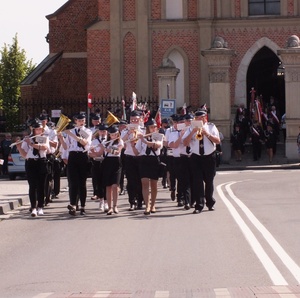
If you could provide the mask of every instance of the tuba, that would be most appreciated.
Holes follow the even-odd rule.
[[[118,118],[109,111],[107,111],[108,113],[108,115],[105,121],[105,124],[108,126],[110,126],[116,123],[119,123],[120,122]]]
[[[59,133],[63,131],[68,125],[71,121],[68,117],[62,114],[61,114],[59,119],[56,125],[55,129],[57,133]]]

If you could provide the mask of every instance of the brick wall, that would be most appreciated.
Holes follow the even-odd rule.
[[[126,21],[132,21],[136,19],[135,16],[135,11],[136,1],[134,0],[123,0],[123,20]]]
[[[106,21],[110,20],[110,0],[98,0],[99,5],[98,6],[98,13],[99,17],[102,21]]]
[[[109,30],[89,30],[88,33],[87,47],[88,51],[87,79],[88,92],[91,92],[95,96],[107,96],[111,94],[110,73],[110,34]]]
[[[49,21],[49,25],[50,53],[57,53],[61,51],[70,52],[86,52],[86,27],[98,18],[98,0],[91,0],[87,1],[81,0],[76,1],[72,1],[70,5],[68,5],[61,11],[59,10],[54,16],[53,14]]]
[[[197,10],[198,12],[197,0],[188,0],[188,17],[189,19],[193,19],[197,18]]]
[[[161,0],[152,0],[151,3],[151,19],[153,20],[157,20],[161,19]]]
[[[136,62],[136,42],[135,38],[131,32],[127,33],[123,41],[123,46],[124,56],[123,60],[124,66],[123,73],[124,71],[124,94],[126,97],[130,97],[133,91],[137,90],[137,83]]]
[[[158,80],[156,75],[156,71],[160,66],[165,54],[167,50],[175,44],[183,49],[186,54],[188,58],[189,76],[189,91],[190,103],[196,105],[198,104],[199,96],[199,57],[200,53],[199,44],[199,34],[197,30],[154,30],[152,34],[152,47],[153,83],[153,95],[158,97]]]

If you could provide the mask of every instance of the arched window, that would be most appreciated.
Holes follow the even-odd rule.
[[[166,19],[182,19],[183,17],[183,0],[166,0]]]
[[[249,14],[250,16],[259,15],[280,15],[280,0],[249,0]]]

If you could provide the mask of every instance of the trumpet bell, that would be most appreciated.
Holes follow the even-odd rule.
[[[59,119],[56,125],[55,129],[57,133],[59,133],[63,131],[68,125],[71,121],[68,117],[62,114],[61,114]]]
[[[110,126],[116,123],[119,123],[120,122],[118,118],[109,111],[107,111],[108,113],[108,115],[105,121],[105,124],[108,126]]]

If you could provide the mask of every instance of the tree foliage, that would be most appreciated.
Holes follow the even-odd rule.
[[[34,69],[35,65],[33,65],[32,60],[27,60],[25,50],[20,48],[18,43],[17,34],[16,34],[11,45],[4,44],[3,48],[0,51],[1,56],[0,65],[0,109],[2,110],[6,120],[6,127],[7,131],[14,131],[15,126],[19,124],[18,115],[19,110],[20,106],[20,84],[30,72]]]

